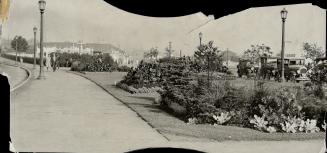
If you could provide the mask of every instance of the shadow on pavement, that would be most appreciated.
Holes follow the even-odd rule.
[[[152,153],[163,152],[168,153],[169,151],[169,153],[173,152],[182,153],[205,153],[205,152],[193,150],[180,148],[148,148],[144,149],[137,150],[131,151],[126,153]]]

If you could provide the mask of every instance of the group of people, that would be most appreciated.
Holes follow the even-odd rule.
[[[49,54],[44,57],[46,57],[45,60],[45,65],[48,71],[49,71],[50,68],[50,71],[52,67],[53,72],[54,72],[59,69],[59,57],[55,57],[57,56],[54,54],[52,54],[54,56],[50,56],[52,55],[50,54]]]

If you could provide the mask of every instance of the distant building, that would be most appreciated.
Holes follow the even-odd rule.
[[[93,51],[93,55],[101,55],[103,53],[100,51]]]
[[[128,55],[123,51],[119,49],[115,48],[111,48],[105,49],[104,48],[95,50],[91,47],[84,47],[84,44],[81,42],[77,42],[79,43],[67,43],[64,45],[57,44],[45,45],[44,49],[43,50],[44,54],[47,55],[54,52],[65,53],[76,53],[81,54],[100,55],[106,53],[110,55],[113,59],[116,62],[120,65],[123,65],[131,67],[133,66],[133,67],[137,66],[138,62],[139,61],[134,61],[133,57],[129,55]],[[39,56],[40,52],[40,48],[38,46],[36,52]]]

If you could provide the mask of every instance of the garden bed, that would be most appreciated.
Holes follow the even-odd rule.
[[[128,86],[128,85],[124,83],[119,82],[115,85],[118,87],[132,94],[143,93],[153,93],[162,91],[162,88],[156,86],[150,87],[135,88],[132,86]]]
[[[155,93],[132,94],[125,91],[115,86],[115,82],[119,82],[123,77],[126,73],[113,72],[111,73],[95,73],[77,74],[92,80],[102,87],[111,94],[136,112],[147,122],[153,127],[166,137],[171,140],[184,140],[197,138],[201,141],[204,139],[221,141],[230,140],[296,140],[319,139],[324,139],[326,134],[322,132],[314,133],[266,133],[252,129],[233,126],[229,126],[219,125],[216,126],[205,124],[200,125],[188,124],[181,120],[169,114],[161,109],[159,104],[156,104],[155,101],[158,101],[159,95]]]

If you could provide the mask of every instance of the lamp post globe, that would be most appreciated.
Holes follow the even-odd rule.
[[[44,12],[46,4],[46,1],[44,0],[39,0],[39,8],[41,12]]]
[[[285,81],[284,72],[285,70],[284,65],[285,67],[284,63],[284,59],[285,45],[285,23],[287,16],[288,11],[284,8],[283,8],[280,13],[281,14],[282,24],[282,39],[281,54],[281,81],[283,82]]]
[[[282,20],[286,20],[288,11],[284,8],[283,8],[280,13],[281,13],[281,16]]]
[[[40,20],[40,72],[38,78],[39,79],[45,79],[44,69],[43,56],[43,27],[44,29],[43,24],[44,24],[43,21],[43,15],[45,10],[46,2],[45,0],[39,0],[39,6],[41,19]]]

